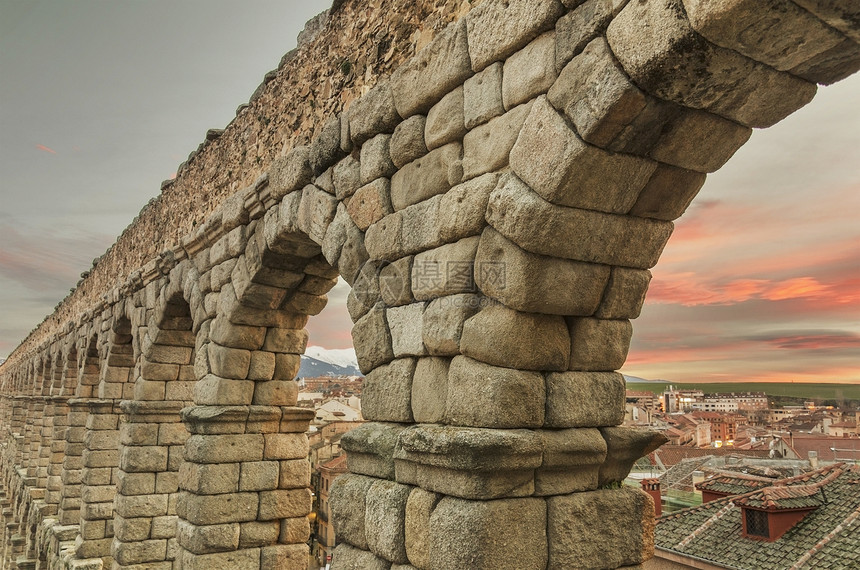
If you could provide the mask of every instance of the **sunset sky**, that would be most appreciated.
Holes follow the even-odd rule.
[[[289,48],[306,20],[330,5],[322,1],[151,0],[143,2],[0,0],[0,315],[0,357],[6,356],[75,284],[79,276],[104,251],[211,128],[222,128]],[[676,381],[778,380],[860,382],[860,76],[821,90],[810,105],[769,130],[755,132],[750,142],[719,172],[710,176],[699,197],[680,221],[656,269],[642,316],[634,322],[634,341],[624,373]],[[310,322],[311,343],[331,348],[350,347],[350,321],[345,309],[346,283],[331,291],[329,307]]]

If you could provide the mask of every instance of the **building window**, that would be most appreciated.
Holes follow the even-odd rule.
[[[746,526],[746,531],[748,535],[765,538],[769,538],[769,532],[768,515],[766,511],[761,511],[750,509],[744,509]]]

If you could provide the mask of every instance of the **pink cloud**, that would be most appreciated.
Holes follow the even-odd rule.
[[[54,150],[48,147],[41,144],[37,144],[36,147],[39,150],[53,154],[57,154],[58,153]]]
[[[836,305],[843,306],[860,302],[860,279],[852,277],[838,279],[824,284],[812,276],[796,277],[781,280],[771,279],[737,279],[723,282],[719,279],[707,279],[690,272],[659,276],[652,281],[647,298],[648,303],[665,304],[677,304],[690,307],[704,305],[732,305],[754,300],[777,301],[802,300],[816,303],[819,310],[826,307]]]

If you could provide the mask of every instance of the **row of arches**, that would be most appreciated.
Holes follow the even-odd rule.
[[[142,288],[52,339],[31,355],[4,366],[0,388],[0,422],[2,426],[3,568],[23,568],[36,561],[63,569],[85,563],[124,568],[194,567],[196,557],[226,551],[241,551],[240,557],[301,558],[308,532],[306,516],[310,509],[305,431],[312,412],[295,408],[297,389],[294,381],[307,340],[306,322],[325,306],[325,294],[337,281],[337,273],[322,257],[320,247],[300,234],[267,244],[263,225],[249,218],[193,258],[178,261],[170,270],[155,276]]]

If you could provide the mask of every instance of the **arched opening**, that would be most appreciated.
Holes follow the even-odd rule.
[[[134,400],[122,401],[123,420],[120,427],[119,466],[114,525],[115,531],[112,552],[115,563],[121,568],[174,561],[174,552],[167,546],[176,539],[178,518],[175,513],[184,448],[188,433],[179,416],[180,409],[192,403],[194,380],[195,340],[190,306],[179,291],[158,306],[142,340],[141,359],[135,369]],[[165,290],[177,288],[176,284],[167,284]]]

